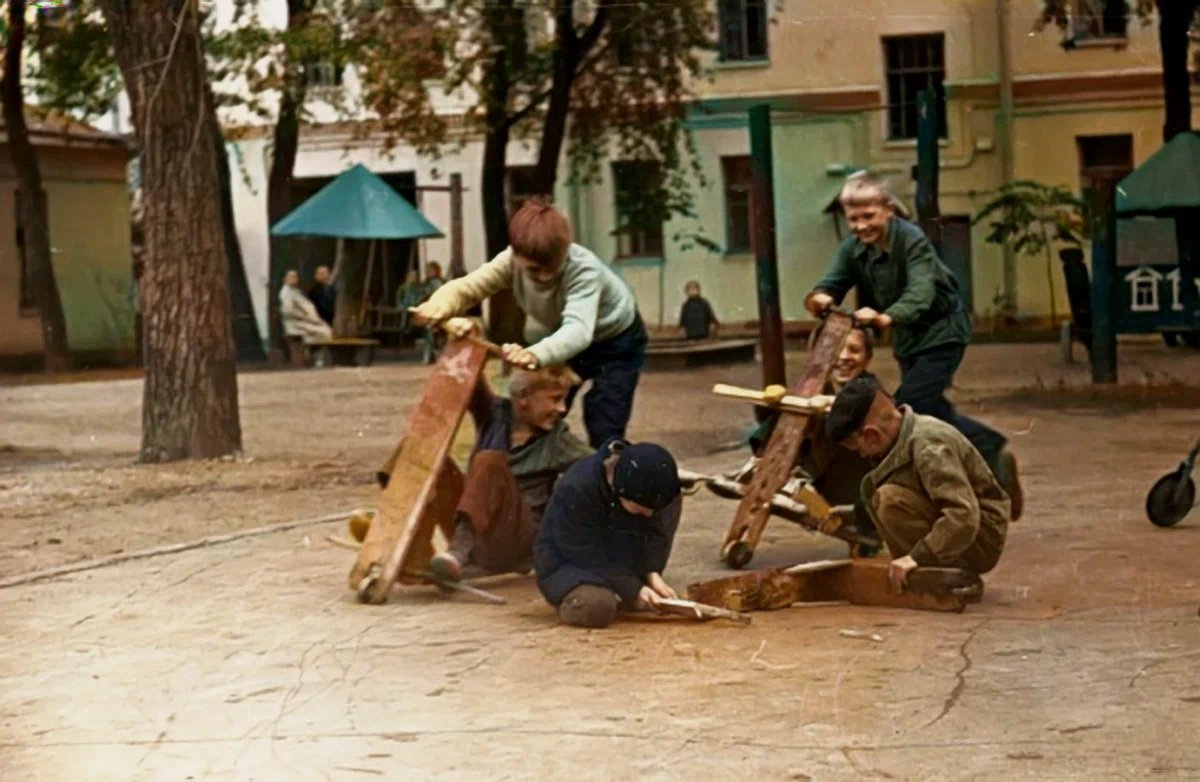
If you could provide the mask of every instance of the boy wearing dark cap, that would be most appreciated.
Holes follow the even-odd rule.
[[[1010,518],[1010,501],[977,449],[954,427],[935,418],[914,413],[908,405],[899,406],[881,390],[875,378],[859,376],[841,389],[825,422],[828,438],[876,463],[862,481],[862,497],[893,559],[888,573],[894,585],[901,588],[911,570],[919,566],[955,567],[980,574],[990,571],[1000,559]]]
[[[549,604],[557,608],[561,621],[576,626],[598,628],[612,624],[619,606],[629,610],[655,607],[661,599],[678,597],[661,575],[669,556],[682,507],[677,464],[669,452],[657,445],[649,443],[630,444],[616,438],[570,468],[556,484],[533,551],[539,589]]]

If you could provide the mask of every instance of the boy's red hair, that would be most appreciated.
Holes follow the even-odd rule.
[[[567,219],[545,200],[531,199],[512,215],[509,224],[509,235],[510,245],[514,253],[527,259],[538,266],[555,268],[565,260],[571,240],[571,230]]]

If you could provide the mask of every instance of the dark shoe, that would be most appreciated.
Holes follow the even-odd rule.
[[[439,581],[452,582],[461,581],[463,565],[450,551],[438,553],[430,560],[429,570]]]
[[[435,555],[431,560],[429,566],[429,571],[438,578],[444,581],[460,581],[462,577],[462,569],[471,561],[471,553],[474,543],[474,530],[468,518],[460,514],[456,517],[454,532],[448,550]]]
[[[1023,489],[1020,482],[1018,464],[1015,456],[1007,449],[1003,449],[999,455],[997,474],[998,481],[1010,498],[1012,522],[1020,519],[1023,513],[1024,498]]]

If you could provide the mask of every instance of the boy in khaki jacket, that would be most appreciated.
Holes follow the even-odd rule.
[[[874,377],[858,377],[841,389],[825,422],[829,439],[877,463],[862,481],[862,496],[893,559],[888,573],[895,587],[903,586],[909,572],[919,566],[957,567],[982,575],[995,567],[1002,553],[1011,512],[1009,499],[977,449],[954,427],[935,418],[914,413],[907,405],[900,407],[882,391]]]

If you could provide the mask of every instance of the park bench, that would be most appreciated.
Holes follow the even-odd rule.
[[[707,365],[736,363],[753,361],[758,343],[757,339],[723,339],[701,340],[662,339],[651,341],[646,352],[648,370],[677,370]]]
[[[375,349],[381,343],[377,339],[361,337],[302,338],[288,336],[287,340],[291,364],[299,366],[308,366],[311,358],[317,366],[369,366],[373,362]]]

